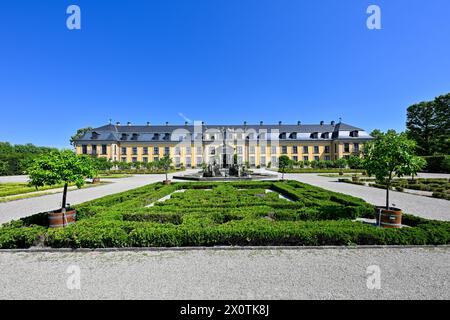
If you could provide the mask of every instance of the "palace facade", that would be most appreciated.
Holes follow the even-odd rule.
[[[87,132],[75,141],[76,153],[108,158],[113,161],[136,162],[147,162],[156,161],[165,156],[169,156],[173,160],[174,166],[199,167],[204,163],[217,163],[224,167],[232,164],[235,157],[240,164],[248,163],[252,167],[260,166],[264,167],[270,165],[276,167],[280,156],[285,154],[294,161],[331,160],[348,157],[353,154],[359,154],[364,144],[373,138],[363,129],[340,122],[334,122],[326,123],[322,121],[318,124],[286,124],[280,123],[267,125],[262,122],[256,126],[245,123],[241,125],[210,125],[199,121],[193,124],[175,125],[150,125],[133,125],[129,123],[122,125],[120,123],[104,125]]]

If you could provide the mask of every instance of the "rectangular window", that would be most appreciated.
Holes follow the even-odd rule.
[[[252,156],[250,158],[250,164],[251,166],[255,166],[255,158],[256,157]]]
[[[309,161],[309,156],[303,156],[303,161]]]
[[[175,160],[175,164],[178,168],[179,167],[181,162],[180,161],[180,157],[176,157]]]
[[[122,159],[122,162],[126,162],[127,160],[127,158],[126,157],[122,157],[121,161]]]
[[[143,153],[144,155],[148,155],[148,147],[143,147]]]
[[[283,154],[287,154],[288,153],[288,149],[287,146],[282,146],[281,149],[281,153]]]
[[[293,159],[292,160],[296,162],[298,162],[298,156],[293,156]]]
[[[97,154],[97,145],[92,145],[91,150],[92,148],[92,154],[95,155]]]
[[[278,163],[278,158],[276,156],[272,156],[271,159],[272,165],[276,166]]]
[[[144,163],[148,163],[148,157],[143,157],[143,161]]]
[[[250,149],[250,154],[255,154],[256,151],[254,146],[251,146]]]
[[[319,153],[319,146],[314,146],[314,153],[317,154]]]
[[[262,146],[261,145],[260,150],[261,155],[265,155],[266,153],[266,146]]]
[[[155,156],[159,155],[159,147],[154,147],[153,149],[153,153]]]
[[[202,157],[197,157],[196,161],[196,165],[198,166],[202,165],[203,162]]]
[[[309,154],[307,153],[309,153],[309,149],[308,146],[303,146],[303,153]]]
[[[120,148],[123,149],[121,151],[122,155],[126,155],[127,153],[127,148],[125,147]]]
[[[354,143],[353,150],[355,152],[359,152],[359,143]]]
[[[82,154],[87,154],[87,145],[82,145]]]
[[[276,146],[272,146],[271,149],[271,154],[277,154],[277,147]]]
[[[214,151],[216,151],[215,148],[216,147],[210,147],[210,153],[211,155],[215,155],[216,152]]]
[[[243,149],[242,146],[238,146],[237,149],[237,154],[242,154],[243,153]]]
[[[137,162],[137,157],[132,157],[132,162],[135,163]]]
[[[154,163],[155,162],[159,161],[159,156],[154,156],[153,159]]]
[[[192,164],[191,157],[187,157],[186,160],[186,166],[187,168],[191,168]]]
[[[242,156],[238,156],[237,159],[238,164],[241,165],[243,164],[243,160]]]
[[[137,155],[137,147],[132,147],[132,153],[133,155]]]
[[[197,147],[196,150],[196,154],[198,155],[202,155],[203,154],[202,147]]]
[[[344,146],[344,152],[349,153],[347,152],[351,152],[350,151],[349,143],[345,143]]]
[[[326,153],[330,153],[330,146],[325,146],[325,148],[324,152]]]
[[[102,145],[101,149],[102,147],[102,155],[106,155],[107,153],[107,145]]]
[[[292,149],[292,153],[294,154],[298,154],[298,147],[297,146],[293,146]]]
[[[165,147],[164,150],[164,156],[170,156],[170,148],[169,147]]]
[[[317,161],[321,160],[320,159],[320,157],[318,156],[314,156],[314,160]]]
[[[175,155],[180,155],[181,153],[180,147],[175,147]]]
[[[325,157],[325,161],[330,161],[331,159],[329,155],[326,155]]]
[[[264,156],[260,158],[260,162],[261,166],[265,166],[266,164],[266,157]]]
[[[192,148],[190,147],[186,147],[186,153],[187,155],[191,155],[192,151]]]

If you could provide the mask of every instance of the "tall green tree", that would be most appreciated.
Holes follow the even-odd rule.
[[[416,141],[417,145],[417,152],[421,155],[448,154],[450,147],[450,93],[438,97],[433,101],[423,102],[410,106],[407,110],[407,122],[406,122],[408,137]]]
[[[32,164],[27,171],[30,179],[30,185],[41,187],[45,185],[52,185],[63,184],[64,186],[62,202],[62,211],[65,212],[68,186],[69,184],[73,183],[80,189],[85,183],[85,178],[94,178],[97,173],[91,158],[74,154],[71,150],[65,150],[63,151],[56,151],[42,155],[34,160]]]
[[[374,175],[379,182],[384,182],[386,186],[386,209],[389,210],[389,193],[394,177],[401,177],[407,175],[416,175],[419,170],[426,164],[422,158],[415,155],[416,144],[414,140],[409,139],[405,133],[398,134],[394,130],[390,130],[386,133],[380,134],[376,139],[367,143],[364,149],[364,156],[363,165],[369,176]]]
[[[82,137],[85,133],[90,131],[94,129],[91,127],[86,127],[84,128],[78,129],[76,133],[73,136],[72,135],[70,139],[70,143],[73,147],[74,145],[76,140]]]

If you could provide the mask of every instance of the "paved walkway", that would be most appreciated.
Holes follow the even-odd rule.
[[[24,253],[0,252],[0,299],[286,299],[450,299],[450,248],[347,249],[321,249],[223,250],[153,251],[121,252],[68,252]],[[380,271],[380,289],[367,286],[369,275],[367,269]],[[77,270],[79,270],[80,289],[69,289],[67,282],[73,285]]]

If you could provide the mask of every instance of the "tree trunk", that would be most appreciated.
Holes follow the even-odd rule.
[[[166,178],[166,181],[168,181],[168,175],[167,170],[165,174]]]
[[[387,182],[386,193],[386,210],[389,210],[389,192],[390,186]]]
[[[63,211],[66,207],[67,191],[68,187],[68,183],[65,183],[64,185],[63,196],[62,205],[62,209]]]

